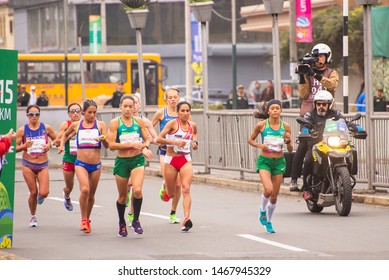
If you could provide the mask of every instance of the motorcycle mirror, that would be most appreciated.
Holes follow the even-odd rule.
[[[355,121],[359,120],[362,116],[360,113],[358,113],[354,115],[351,121]]]
[[[299,124],[304,125],[308,125],[313,126],[309,121],[302,117],[298,117],[296,120]]]

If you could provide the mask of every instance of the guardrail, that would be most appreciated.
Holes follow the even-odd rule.
[[[248,145],[248,139],[255,125],[259,121],[252,116],[253,110],[216,110],[207,112],[207,119],[209,130],[209,150],[209,169],[216,169],[236,171],[240,171],[243,178],[245,172],[251,173],[255,173],[255,165],[259,150]],[[352,139],[358,152],[358,160],[359,168],[357,178],[358,182],[367,182],[368,174],[367,168],[368,156],[372,157],[372,161],[375,175],[369,188],[380,187],[389,188],[389,172],[388,168],[389,158],[389,139],[388,135],[389,119],[388,114],[371,117],[374,128],[372,132],[368,132],[368,139],[364,140]],[[193,164],[198,165],[204,165],[205,161],[204,146],[204,123],[202,110],[192,110],[192,119],[196,122],[199,132],[199,149],[192,153]],[[282,120],[291,125],[293,139],[296,139],[299,131],[299,126],[295,119],[299,116],[297,110],[289,110],[285,109],[282,114]],[[110,120],[120,114],[120,110],[109,110],[99,111],[98,116],[99,119],[105,121],[108,125]],[[367,141],[370,139],[375,139],[374,147],[376,147],[375,151],[368,151]],[[154,155],[152,161],[159,162],[156,145],[152,145],[151,148]],[[108,150],[103,150],[103,157],[108,158],[114,158],[115,154]],[[150,120],[156,110],[146,110],[145,114]],[[366,119],[364,115],[358,122],[362,127],[366,127]],[[349,118],[355,114],[348,114],[344,117]],[[294,142],[294,150],[298,147]],[[156,130],[158,133],[159,129],[156,125]]]

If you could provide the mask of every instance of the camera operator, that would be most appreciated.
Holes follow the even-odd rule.
[[[332,63],[331,62],[332,53],[330,48],[325,44],[321,43],[315,45],[312,49],[311,53],[300,59],[301,64],[298,65],[295,72],[299,74],[300,78],[299,85],[299,94],[302,101],[300,109],[300,116],[303,116],[314,109],[314,97],[317,92],[321,90],[328,90],[334,98],[335,90],[339,82],[339,75],[337,71],[326,66]],[[305,155],[308,149],[307,143],[300,142],[294,156],[291,175],[291,186],[290,191],[299,191],[297,180],[300,176]]]

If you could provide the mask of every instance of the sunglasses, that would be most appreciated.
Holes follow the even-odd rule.
[[[26,114],[28,115],[27,116],[33,117],[37,117],[40,116],[40,112],[30,112]]]
[[[327,103],[316,102],[316,104],[318,107],[322,106],[324,107],[329,104]]]
[[[72,114],[79,113],[82,111],[79,109],[74,109],[67,111]]]

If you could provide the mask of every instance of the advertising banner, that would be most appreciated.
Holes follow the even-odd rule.
[[[101,53],[102,46],[101,41],[102,41],[101,36],[101,16],[95,15],[90,15],[89,18],[89,33],[90,53],[94,54]]]
[[[0,50],[0,136],[8,133],[11,128],[16,132],[17,100],[17,78],[18,56],[18,52],[13,50]],[[0,167],[1,171],[0,176],[0,248],[12,248],[13,232],[14,206],[15,167],[15,152],[14,143],[12,143],[10,151],[0,158]]]
[[[191,13],[191,35],[192,55],[192,63],[195,62],[202,62],[201,35],[201,23],[196,21],[192,11]]]
[[[312,41],[312,17],[311,0],[296,0],[296,42],[302,42],[311,43]]]

